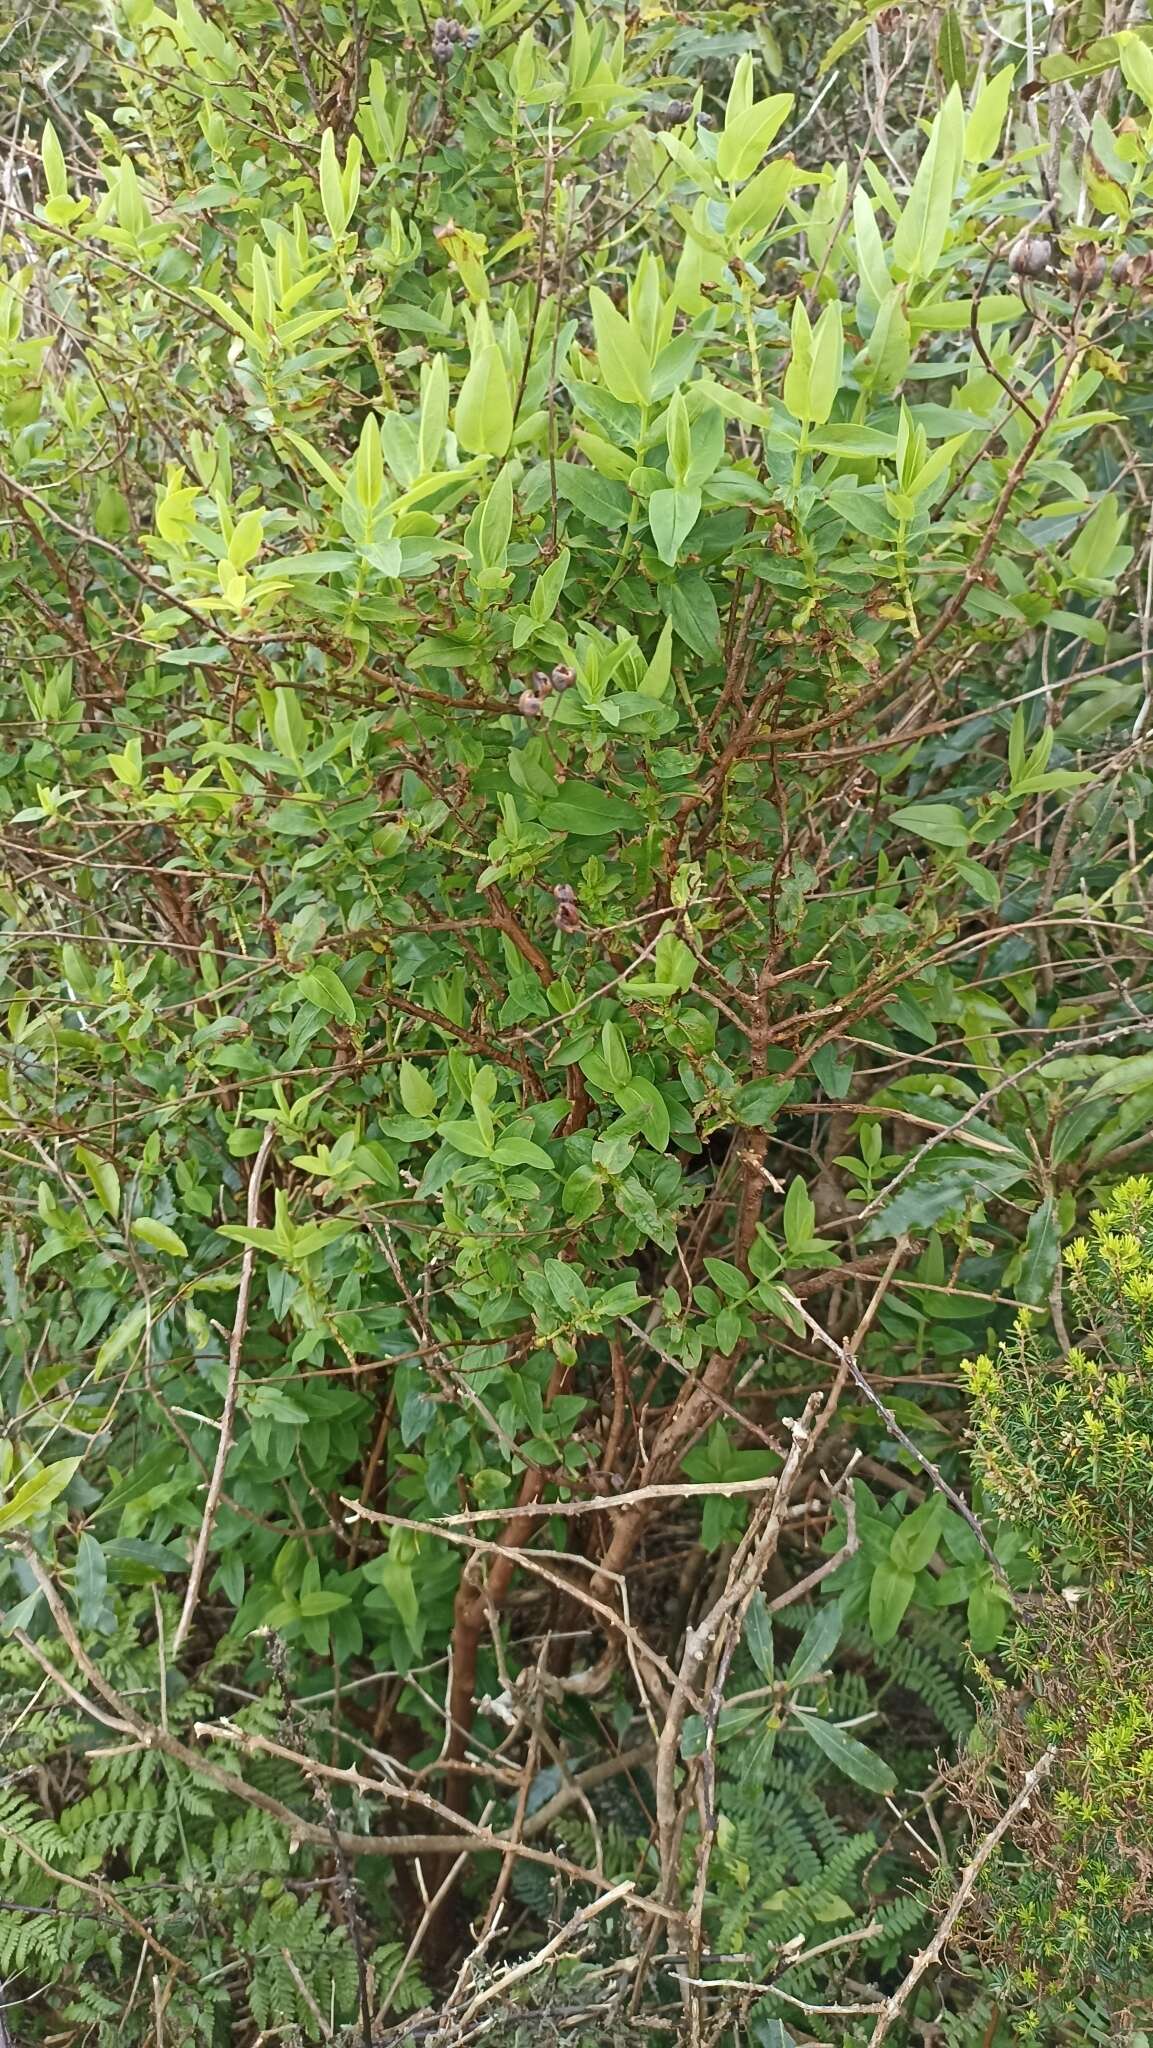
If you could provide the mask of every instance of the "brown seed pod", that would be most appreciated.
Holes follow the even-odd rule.
[[[571,667],[559,662],[552,670],[550,679],[552,688],[559,693],[571,687],[575,680],[575,673]]]
[[[542,670],[537,670],[531,676],[530,689],[542,698],[552,693],[554,686],[549,675]]]
[[[1067,271],[1068,281],[1074,290],[1080,293],[1095,292],[1103,282],[1106,268],[1104,256],[1093,243],[1080,243],[1075,248]]]
[[[1019,236],[1010,249],[1008,256],[1009,267],[1015,276],[1036,279],[1046,276],[1051,266],[1054,246],[1048,236],[1025,231]]]
[[[553,891],[555,905],[554,922],[559,932],[572,934],[582,929],[580,913],[575,893],[570,884],[557,884]]]
[[[1137,289],[1144,285],[1153,267],[1153,256],[1147,251],[1131,253],[1124,253],[1116,259],[1112,269],[1112,281],[1117,287]]]
[[[530,689],[524,689],[517,698],[517,708],[524,717],[529,718],[540,717],[543,708],[542,700],[536,692]]]

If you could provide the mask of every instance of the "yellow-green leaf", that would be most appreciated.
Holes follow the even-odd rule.
[[[130,1226],[131,1235],[156,1250],[178,1257],[187,1255],[187,1247],[183,1239],[167,1225],[152,1217],[135,1217]]]
[[[962,162],[964,144],[965,116],[959,88],[954,84],[933,123],[927,148],[894,234],[891,251],[893,265],[911,279],[927,279],[934,270],[948,234],[956,185]]]
[[[101,1158],[85,1146],[79,1144],[76,1148],[75,1158],[87,1176],[101,1206],[110,1217],[115,1219],[119,1213],[120,1201],[120,1180],[115,1168],[110,1161]]]
[[[0,1531],[21,1526],[38,1518],[67,1487],[80,1464],[80,1458],[68,1458],[54,1463],[21,1484],[9,1499],[0,1506]]]
[[[458,396],[455,417],[455,431],[459,444],[470,453],[501,457],[507,453],[513,430],[513,395],[500,347],[493,341],[481,347],[472,362]]]
[[[601,289],[592,287],[590,298],[599,365],[603,379],[612,396],[624,402],[646,405],[651,398],[651,365],[639,336]]]
[[[794,104],[794,94],[782,93],[754,103],[726,126],[718,141],[716,163],[720,175],[729,182],[741,182],[755,171],[789,115]]]
[[[974,98],[965,128],[964,155],[966,163],[977,164],[990,160],[996,153],[1004,125],[1014,78],[1013,65],[1006,65],[991,78],[982,82]]]

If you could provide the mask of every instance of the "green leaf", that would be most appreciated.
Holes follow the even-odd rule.
[[[754,172],[791,112],[795,101],[793,93],[782,93],[756,102],[727,123],[717,142],[716,166],[721,177],[732,183],[741,182]]]
[[[805,1683],[827,1667],[841,1636],[844,1624],[841,1601],[833,1601],[818,1608],[813,1612],[785,1674],[787,1683],[794,1688]]]
[[[815,1208],[803,1179],[796,1175],[790,1183],[783,1208],[782,1221],[787,1246],[790,1251],[803,1252],[812,1240],[815,1221]]]
[[[494,1151],[494,1140],[480,1126],[475,1118],[456,1120],[446,1120],[439,1125],[440,1135],[458,1151],[469,1157],[488,1159]]]
[[[976,1655],[986,1655],[993,1651],[1004,1635],[1011,1612],[1009,1605],[1001,1596],[991,1578],[987,1574],[975,1586],[969,1596],[967,1607],[967,1617],[971,1646]]]
[[[332,968],[320,965],[300,977],[295,984],[296,990],[303,998],[328,1015],[335,1017],[348,1024],[355,1024],[357,1019],[356,1007],[352,997],[337,973]]]
[[[643,829],[645,819],[636,806],[605,791],[597,785],[566,781],[560,796],[546,800],[540,808],[541,822],[552,831],[597,837]]]
[[[1153,113],[1153,54],[1142,39],[1131,30],[1122,30],[1116,36],[1120,64],[1125,80],[1143,101],[1147,110]]]
[[[506,563],[508,545],[512,529],[514,502],[511,470],[507,466],[501,469],[483,501],[477,527],[479,558],[483,567],[503,571]]]
[[[512,1166],[529,1166],[555,1173],[556,1169],[553,1161],[544,1149],[527,1138],[514,1134],[510,1134],[498,1139],[491,1156],[496,1164]]]
[[[102,1344],[97,1354],[93,1368],[93,1376],[97,1380],[133,1345],[148,1326],[150,1311],[147,1304],[142,1304],[128,1314],[113,1330]]]
[[[981,84],[975,96],[965,129],[964,154],[967,163],[976,164],[988,161],[996,155],[1004,126],[1014,80],[1014,68],[1010,63]]]
[[[895,1636],[915,1591],[916,1577],[912,1571],[898,1567],[886,1559],[876,1565],[871,1579],[869,1598],[869,1622],[872,1635],[877,1645],[884,1645]]]
[[[791,352],[783,387],[784,403],[793,417],[803,424],[824,425],[828,420],[841,383],[843,359],[842,309],[839,300],[832,300],[825,307],[814,330],[811,325],[803,299],[799,295],[794,303],[791,328]]]
[[[624,526],[628,520],[631,502],[629,492],[623,484],[602,477],[594,469],[560,461],[556,466],[556,488],[559,497],[571,504],[588,520],[611,531]]]
[[[911,280],[931,277],[945,244],[952,213],[954,196],[962,160],[965,118],[960,89],[954,84],[932,124],[929,141],[913,186],[896,227],[891,246],[891,259],[896,269]]]
[[[961,812],[955,805],[941,802],[925,802],[904,806],[892,814],[891,822],[899,828],[938,846],[965,850],[973,835]]]
[[[746,1614],[744,1629],[744,1640],[756,1667],[762,1678],[771,1683],[774,1675],[774,1652],[772,1619],[763,1593],[758,1589],[753,1596]]]
[[[410,1060],[402,1059],[399,1070],[399,1088],[403,1107],[410,1116],[420,1119],[428,1119],[436,1113],[437,1093],[425,1074]]]
[[[873,203],[863,185],[858,185],[853,198],[853,215],[860,293],[875,315],[892,290],[892,282]]]
[[[80,1458],[68,1458],[51,1464],[19,1485],[9,1498],[0,1505],[0,1531],[23,1527],[40,1519],[47,1509],[68,1486],[81,1462]]]
[[[617,1104],[626,1116],[637,1119],[641,1130],[649,1143],[655,1150],[663,1152],[667,1148],[671,1133],[669,1110],[660,1092],[651,1081],[634,1075],[632,1080],[617,1090]]]
[[[121,1191],[119,1176],[111,1162],[97,1155],[84,1145],[77,1145],[75,1152],[76,1161],[84,1170],[101,1206],[111,1219],[115,1219],[119,1214]]]
[[[646,406],[652,398],[652,376],[649,356],[638,333],[617,309],[604,291],[594,286],[589,292],[598,361],[605,385],[613,397],[621,401]]]
[[[675,488],[655,490],[648,499],[648,517],[655,545],[661,560],[669,566],[675,566],[681,545],[691,532],[700,513],[702,500],[700,490]]]
[[[731,1356],[740,1341],[742,1327],[740,1313],[735,1309],[726,1305],[717,1315],[715,1323],[717,1346],[724,1356]]]
[[[858,1785],[879,1795],[891,1793],[896,1787],[896,1778],[889,1766],[871,1750],[837,1724],[822,1720],[811,1712],[799,1708],[794,1710],[794,1718],[813,1742],[842,1773]]]
[[[823,55],[819,67],[819,75],[823,75],[835,66],[857,43],[865,38],[871,26],[874,10],[870,7],[837,36]]]
[[[716,653],[720,639],[720,622],[717,604],[707,580],[699,570],[679,573],[671,583],[662,587],[659,593],[662,604],[666,606],[671,623],[679,638],[695,652],[706,659]]]
[[[672,636],[672,620],[666,620],[659,637],[654,653],[638,686],[641,694],[658,700],[664,696],[671,678]]]
[[[834,298],[825,305],[813,334],[808,396],[808,419],[820,427],[828,421],[841,386],[843,366],[843,316],[840,301]]]
[[[298,1600],[299,1611],[302,1616],[317,1617],[338,1611],[350,1604],[350,1595],[337,1592],[318,1589],[300,1592]]]
[[[133,1236],[154,1249],[176,1257],[187,1256],[187,1247],[183,1239],[167,1225],[155,1218],[144,1216],[134,1218],[129,1228]]]
[[[756,1080],[745,1084],[737,1090],[731,1099],[730,1107],[734,1120],[743,1126],[751,1128],[769,1128],[775,1121],[780,1110],[792,1094],[794,1083],[785,1081]]]
[[[867,1241],[909,1233],[922,1235],[932,1224],[949,1215],[961,1212],[973,1202],[984,1201],[1004,1192],[1028,1175],[1028,1166],[1017,1160],[973,1153],[962,1155],[943,1147],[920,1167],[865,1226],[861,1236]]]
[[[964,91],[967,85],[968,63],[963,31],[955,8],[949,5],[943,15],[937,41],[937,61],[943,84],[948,88],[955,85]]]
[[[412,1648],[419,1654],[424,1632],[413,1567],[390,1555],[386,1555],[373,1561],[371,1571],[373,1582],[381,1586],[397,1610]]]
[[[889,1554],[891,1564],[900,1572],[916,1574],[926,1567],[936,1550],[948,1510],[944,1495],[934,1491],[914,1511],[903,1518],[891,1540]]]
[[[513,433],[513,394],[503,356],[497,342],[491,341],[474,356],[459,393],[454,418],[454,428],[459,445],[471,453],[502,457],[507,453]]]
[[[1033,1212],[1028,1221],[1020,1272],[1014,1289],[1017,1300],[1036,1307],[1043,1307],[1049,1300],[1060,1250],[1060,1226],[1056,1204],[1051,1196],[1046,1196]]]
[[[44,125],[41,144],[41,157],[49,196],[53,199],[66,199],[68,195],[68,183],[66,161],[55,129],[50,121]]]
[[[74,1589],[79,1621],[82,1630],[88,1632],[98,1628],[104,1611],[108,1580],[108,1572],[104,1552],[98,1541],[89,1532],[83,1532],[79,1538],[74,1578]]]

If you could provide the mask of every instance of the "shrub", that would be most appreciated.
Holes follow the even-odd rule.
[[[1149,1881],[1153,1774],[1153,1574],[1150,1556],[1150,1295],[1153,1252],[1153,1183],[1143,1177],[1123,1181],[1090,1219],[1090,1233],[1067,1246],[1065,1262],[1082,1341],[1065,1356],[1053,1353],[1025,1316],[994,1357],[980,1356],[969,1369],[977,1454],[986,1485],[1000,1510],[1029,1532],[1038,1562],[1047,1564],[1048,1593],[1012,1632],[1003,1654],[1016,1684],[993,1723],[997,1747],[1015,1763],[1052,1745],[1058,1760],[1027,1827],[1025,1864],[999,1867],[987,1901],[993,1930],[1027,1988],[1046,1996],[1106,1981],[1125,1993],[1143,1970],[1153,1926]]]
[[[1139,30],[1004,59],[953,8],[897,60],[893,11],[711,9],[680,17],[472,0],[430,23],[417,0],[304,8],[118,0],[91,22],[90,68],[30,82],[3,235],[0,365],[4,916],[3,1663],[9,1727],[0,1972],[36,2040],[183,2044],[440,2027],[447,2040],[529,1999],[531,2026],[641,2026],[778,2042],[843,2007],[855,2040],[939,2023],[956,2043],[1004,2040],[991,1991],[960,1964],[910,1979],[936,1907],[924,1828],[889,1801],[929,1802],[935,1843],[964,1844],[936,1759],[966,1742],[972,1655],[991,1657],[1030,1578],[1038,1485],[1061,1494],[1061,1541],[1106,1600],[1142,1495],[1129,1388],[1101,1388],[1099,1463],[1028,1427],[1026,1339],[1004,1351],[1005,1445],[974,1383],[989,1503],[972,1493],[954,1381],[962,1358],[1025,1303],[1064,1328],[1058,1246],[1148,1132],[1143,624],[1148,558],[1137,455],[1149,214],[1150,48]]]

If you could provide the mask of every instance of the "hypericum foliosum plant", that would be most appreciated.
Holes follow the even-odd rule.
[[[981,1681],[1059,1566],[1131,1673],[1144,1564],[1142,1360],[1086,1329],[1081,1360],[1059,1356],[1059,1249],[1122,1172],[1150,1168],[1151,490],[1146,468],[1153,235],[1153,29],[1121,9],[804,0],[667,7],[598,0],[70,0],[5,27],[0,225],[0,1543],[0,1980],[21,2048],[253,2048],[259,2043],[607,2039],[1008,2048],[1016,2018],[942,1921],[973,1832],[951,1789]],[[1054,1777],[1054,1798],[1106,1798],[1138,1771],[1140,1686],[1100,1673],[1099,1762]],[[1055,2039],[1102,2038],[1153,1975],[1132,1955]],[[996,1347],[1021,1306],[1038,1321],[973,1382],[982,1478],[975,1482],[962,1358]]]

